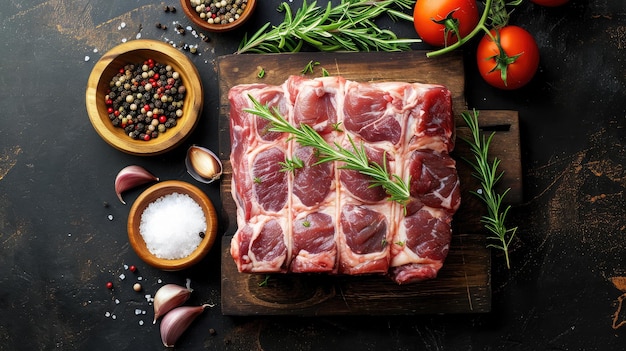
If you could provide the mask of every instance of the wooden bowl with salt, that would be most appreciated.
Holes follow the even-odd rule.
[[[154,267],[167,271],[176,271],[188,268],[196,264],[204,258],[214,244],[217,234],[218,222],[215,209],[211,201],[203,191],[194,185],[182,181],[170,180],[155,184],[143,192],[132,205],[128,218],[127,228],[129,241],[136,254],[145,262]],[[199,236],[191,240],[196,240],[200,239],[199,243],[191,253],[181,258],[165,258],[157,253],[152,253],[160,250],[150,250],[144,238],[152,242],[148,234],[154,237],[154,233],[142,233],[142,221],[142,217],[147,208],[158,200],[162,200],[175,193],[189,196],[202,210],[206,224],[204,230],[200,230],[196,233],[183,233],[181,227],[181,232],[169,233],[165,230],[157,235],[172,235],[166,241],[166,245],[176,245],[180,240],[173,235],[186,235]],[[171,220],[191,221],[195,218],[172,218]],[[193,213],[186,208],[182,208],[180,212]],[[171,251],[172,247],[164,247],[162,251]]]
[[[183,142],[196,126],[202,111],[203,101],[203,89],[200,77],[196,68],[189,58],[179,50],[166,43],[155,40],[140,39],[128,41],[113,48],[104,54],[95,65],[88,79],[86,91],[86,106],[90,121],[96,131],[105,142],[119,150],[133,155],[144,156],[158,155],[173,149]],[[186,91],[183,102],[182,115],[177,121],[176,125],[158,136],[147,141],[131,138],[123,128],[115,127],[110,119],[105,100],[111,81],[126,64],[140,64],[149,59],[164,65],[170,65],[174,71],[178,72]]]

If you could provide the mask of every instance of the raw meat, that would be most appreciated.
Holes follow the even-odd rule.
[[[454,125],[450,93],[444,86],[402,82],[360,83],[337,77],[310,79],[293,75],[281,85],[252,84],[235,86],[229,91],[231,131],[232,195],[237,207],[237,230],[231,242],[231,254],[240,272],[280,273],[379,274],[388,274],[399,284],[435,278],[449,251],[452,218],[460,203],[459,183],[454,160],[448,155],[454,147]],[[383,188],[371,186],[370,178],[355,171],[342,169],[341,162],[318,163],[316,149],[301,146],[286,134],[270,131],[268,121],[244,111],[252,106],[249,96],[278,110],[293,125],[307,124],[312,127],[328,142],[349,149],[354,145],[364,148],[369,159],[380,164],[385,163],[389,172],[409,181],[411,200],[406,206],[389,201]],[[281,163],[295,157],[303,161],[303,167],[290,172],[281,171]]]

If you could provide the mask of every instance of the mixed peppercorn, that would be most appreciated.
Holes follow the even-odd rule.
[[[231,23],[239,19],[240,16],[246,8],[248,0],[191,0],[191,5],[194,6],[196,11],[203,20],[210,24],[226,24]]]
[[[123,128],[128,135],[134,139],[147,141],[157,137],[177,124],[177,120],[183,116],[183,106],[186,90],[179,73],[174,70],[170,65],[166,65],[156,62],[151,58],[140,64],[129,64],[120,69],[110,82],[108,94],[104,98],[110,120],[115,127]]]

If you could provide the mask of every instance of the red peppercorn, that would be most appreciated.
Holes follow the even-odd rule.
[[[124,68],[120,68],[119,71],[120,74],[124,74],[125,72]]]
[[[114,113],[114,109],[112,107],[108,107],[107,110],[107,111],[109,114]]]
[[[144,141],[149,141],[151,138],[152,137],[148,134],[145,134],[144,139],[143,137]]]
[[[113,283],[109,281],[109,282],[106,283],[106,288],[108,289],[112,289],[113,287]]]
[[[113,103],[112,99],[107,99],[105,102],[106,105],[112,105]]]
[[[136,266],[132,265],[129,267],[129,270],[132,272],[136,272],[137,269]]]
[[[119,110],[115,110],[117,111],[114,111],[114,114],[116,117],[120,115],[120,111]]]
[[[153,76],[153,77],[155,80],[159,79],[160,75],[157,73],[156,72]]]
[[[167,119],[168,118],[164,115],[160,115],[162,116],[159,116],[159,122],[162,123],[166,123]]]

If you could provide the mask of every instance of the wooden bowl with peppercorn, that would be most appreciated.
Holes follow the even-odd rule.
[[[160,41],[143,39],[129,41],[119,45],[106,52],[95,65],[88,80],[86,91],[86,107],[91,123],[98,134],[109,144],[119,150],[133,155],[148,156],[164,153],[179,146],[195,127],[200,117],[203,104],[203,90],[199,73],[191,60],[180,51],[168,44]]]
[[[159,182],[146,190],[134,201],[128,217],[127,230],[130,244],[138,256],[145,262],[156,268],[168,271],[175,271],[189,268],[202,260],[210,250],[213,245],[217,235],[218,222],[216,212],[210,200],[202,190],[195,186],[186,182],[175,180]]]
[[[180,0],[181,5],[185,14],[192,22],[206,31],[215,32],[223,32],[232,30],[239,27],[249,19],[254,11],[257,0]]]

